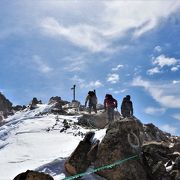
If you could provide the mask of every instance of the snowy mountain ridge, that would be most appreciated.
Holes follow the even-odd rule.
[[[36,170],[50,174],[56,180],[61,179],[65,177],[65,173],[63,165],[64,159],[68,157],[71,154],[78,144],[80,140],[82,140],[84,134],[91,129],[86,129],[76,124],[77,120],[80,115],[69,116],[61,115],[56,115],[49,113],[53,105],[42,104],[38,104],[36,109],[30,110],[27,108],[21,111],[16,112],[15,114],[5,119],[4,123],[0,128],[0,160],[1,158],[0,167],[0,180],[8,180],[13,179],[16,175],[29,169]],[[105,136],[105,129],[101,129],[103,130],[96,131],[96,138],[101,139]],[[72,126],[66,130],[63,129],[64,126],[63,122],[67,122],[75,125]]]

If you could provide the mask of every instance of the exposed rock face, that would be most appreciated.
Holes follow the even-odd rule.
[[[57,114],[66,114],[66,112],[62,109],[62,106],[68,103],[69,102],[61,100],[61,97],[57,96],[53,97],[51,97],[48,103],[49,105],[53,105],[52,109],[51,110],[52,113]]]
[[[127,119],[127,118],[121,121],[116,121],[110,124],[107,130],[107,133],[102,141],[98,147],[97,158],[95,162],[95,168],[100,167],[106,165],[111,164],[117,161],[118,160],[124,159],[134,155],[138,152],[134,149],[142,145],[142,141],[140,137],[142,136],[143,128],[142,124],[138,121],[136,121],[133,119]],[[139,159],[135,159],[125,163],[112,169],[105,170],[103,171],[99,171],[98,174],[108,179],[113,180],[145,180],[147,179],[145,170],[141,164]]]
[[[145,139],[143,140],[148,141],[155,141],[159,142],[163,141],[166,142],[170,142],[170,141],[169,137],[172,136],[168,133],[166,133],[162,131],[155,126],[151,123],[149,124],[145,124],[144,127],[145,135]]]
[[[78,124],[84,126],[94,128],[104,128],[108,123],[107,116],[106,112],[101,112],[103,113],[93,114],[85,114],[81,117],[78,120]]]
[[[95,133],[94,132],[90,132],[86,134],[83,141],[80,141],[79,145],[77,147],[65,163],[65,168],[69,174],[74,175],[78,173],[82,173],[82,172],[86,171],[86,169],[90,166],[91,162],[88,158],[88,152],[90,152],[92,145],[91,139],[92,139]]]
[[[12,103],[7,99],[6,98],[3,94],[0,93],[0,111],[3,117],[0,117],[3,119],[4,116],[5,118],[9,115],[12,114]]]
[[[30,110],[32,110],[36,108],[37,106],[37,104],[42,104],[42,101],[37,99],[35,96],[30,103],[29,106],[30,106]]]
[[[27,107],[25,105],[21,106],[22,105],[15,105],[17,106],[13,106],[13,110],[16,111],[20,111],[25,109]]]
[[[177,142],[175,143],[173,148],[175,152],[180,152],[180,142]]]
[[[39,172],[28,170],[27,171],[20,174],[16,176],[13,180],[54,180],[53,177],[50,176],[50,175]]]
[[[161,179],[170,177],[167,172],[166,170],[165,163],[167,163],[169,160],[168,154],[172,153],[168,145],[168,144],[156,142],[150,142],[148,143],[143,145],[142,149],[143,155],[143,162],[146,168],[147,173],[148,171],[149,178],[150,176],[152,180],[153,179],[161,180]]]
[[[55,97],[51,97],[49,100],[48,104],[56,104],[58,109],[59,106],[61,106],[62,109],[62,106],[68,103],[68,101],[64,101],[60,98],[62,97],[56,96]]]

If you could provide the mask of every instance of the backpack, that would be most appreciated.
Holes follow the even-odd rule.
[[[105,102],[107,107],[111,107],[116,108],[117,106],[117,100],[113,98],[111,94],[106,94],[105,98]]]

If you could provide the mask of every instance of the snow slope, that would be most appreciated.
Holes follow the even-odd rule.
[[[6,119],[5,124],[0,127],[0,180],[9,180],[13,179],[16,175],[27,170],[28,169],[32,170],[36,170],[47,173],[54,177],[55,180],[63,179],[66,175],[63,164],[66,158],[71,154],[78,144],[83,137],[82,135],[89,131],[91,129],[85,129],[77,125],[70,128],[60,134],[60,131],[63,127],[63,122],[65,119],[70,123],[77,122],[78,116],[57,116],[49,113],[43,114],[50,111],[48,110],[52,107],[49,105],[43,104],[38,106],[35,110],[30,110],[26,109],[22,112],[18,112],[14,115]],[[97,132],[96,133],[95,138],[102,139],[105,134],[105,129],[103,130],[93,130]],[[83,179],[96,179],[95,175],[87,177]]]

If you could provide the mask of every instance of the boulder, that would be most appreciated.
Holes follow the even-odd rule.
[[[82,142],[81,140],[77,147],[74,151],[66,161],[64,166],[65,166],[66,171],[71,175],[76,175],[74,174],[85,172],[90,165],[91,164],[91,160],[88,157],[88,152],[90,151],[93,144],[92,145],[92,141],[91,141],[94,136],[95,133],[94,132],[90,132],[86,134]]]
[[[107,115],[106,112],[101,112],[97,114],[83,114],[78,120],[78,124],[84,126],[92,128],[104,128],[108,123]]]
[[[53,177],[50,176],[50,175],[40,172],[28,170],[25,172],[21,173],[16,176],[13,180],[54,180]]]
[[[51,109],[51,113],[56,114],[61,114],[62,115],[67,114],[66,111],[65,112],[62,108],[63,105],[67,104],[67,101],[65,101],[61,100],[61,97],[57,96],[53,97],[51,97],[48,103],[50,105],[52,105]]]
[[[172,153],[171,152],[171,149],[169,148],[168,143],[152,142],[148,142],[142,146],[142,149],[143,163],[146,168],[146,170],[148,173],[149,177],[153,177],[153,179],[160,180],[164,178],[164,179],[168,179],[166,178],[170,177],[167,171],[166,170],[165,164],[167,163],[168,164],[172,163],[168,154]]]
[[[56,96],[55,97],[51,97],[49,100],[48,104],[50,105],[51,104],[55,104],[59,107],[60,105],[62,109],[62,106],[70,102],[66,101],[64,101],[60,98],[62,97]]]
[[[175,160],[174,164],[172,168],[172,170],[180,170],[180,156],[178,156]]]
[[[174,151],[179,152],[180,152],[180,142],[176,142],[173,147]]]
[[[108,126],[107,132],[101,143],[99,145],[97,153],[97,156],[96,160],[94,164],[95,168],[111,164],[119,160],[120,160],[131,157],[137,154],[142,144],[142,138],[141,140],[143,130],[143,126],[140,122],[133,119],[134,118],[127,119],[129,118],[125,118],[125,119],[113,122]],[[114,167],[114,168],[101,171],[97,172],[99,175],[112,180],[146,180],[147,176],[144,167],[140,164],[140,160],[141,159],[137,158],[136,159],[130,160]]]
[[[145,124],[144,127],[145,135],[144,140],[147,141],[155,141],[159,142],[163,141],[166,142],[170,142],[169,136],[170,138],[171,134],[167,133],[166,133],[162,131],[154,125],[151,123],[149,124]]]
[[[31,111],[32,110],[34,109],[37,108],[37,104],[42,104],[42,101],[37,99],[35,96],[30,103],[29,106]]]

